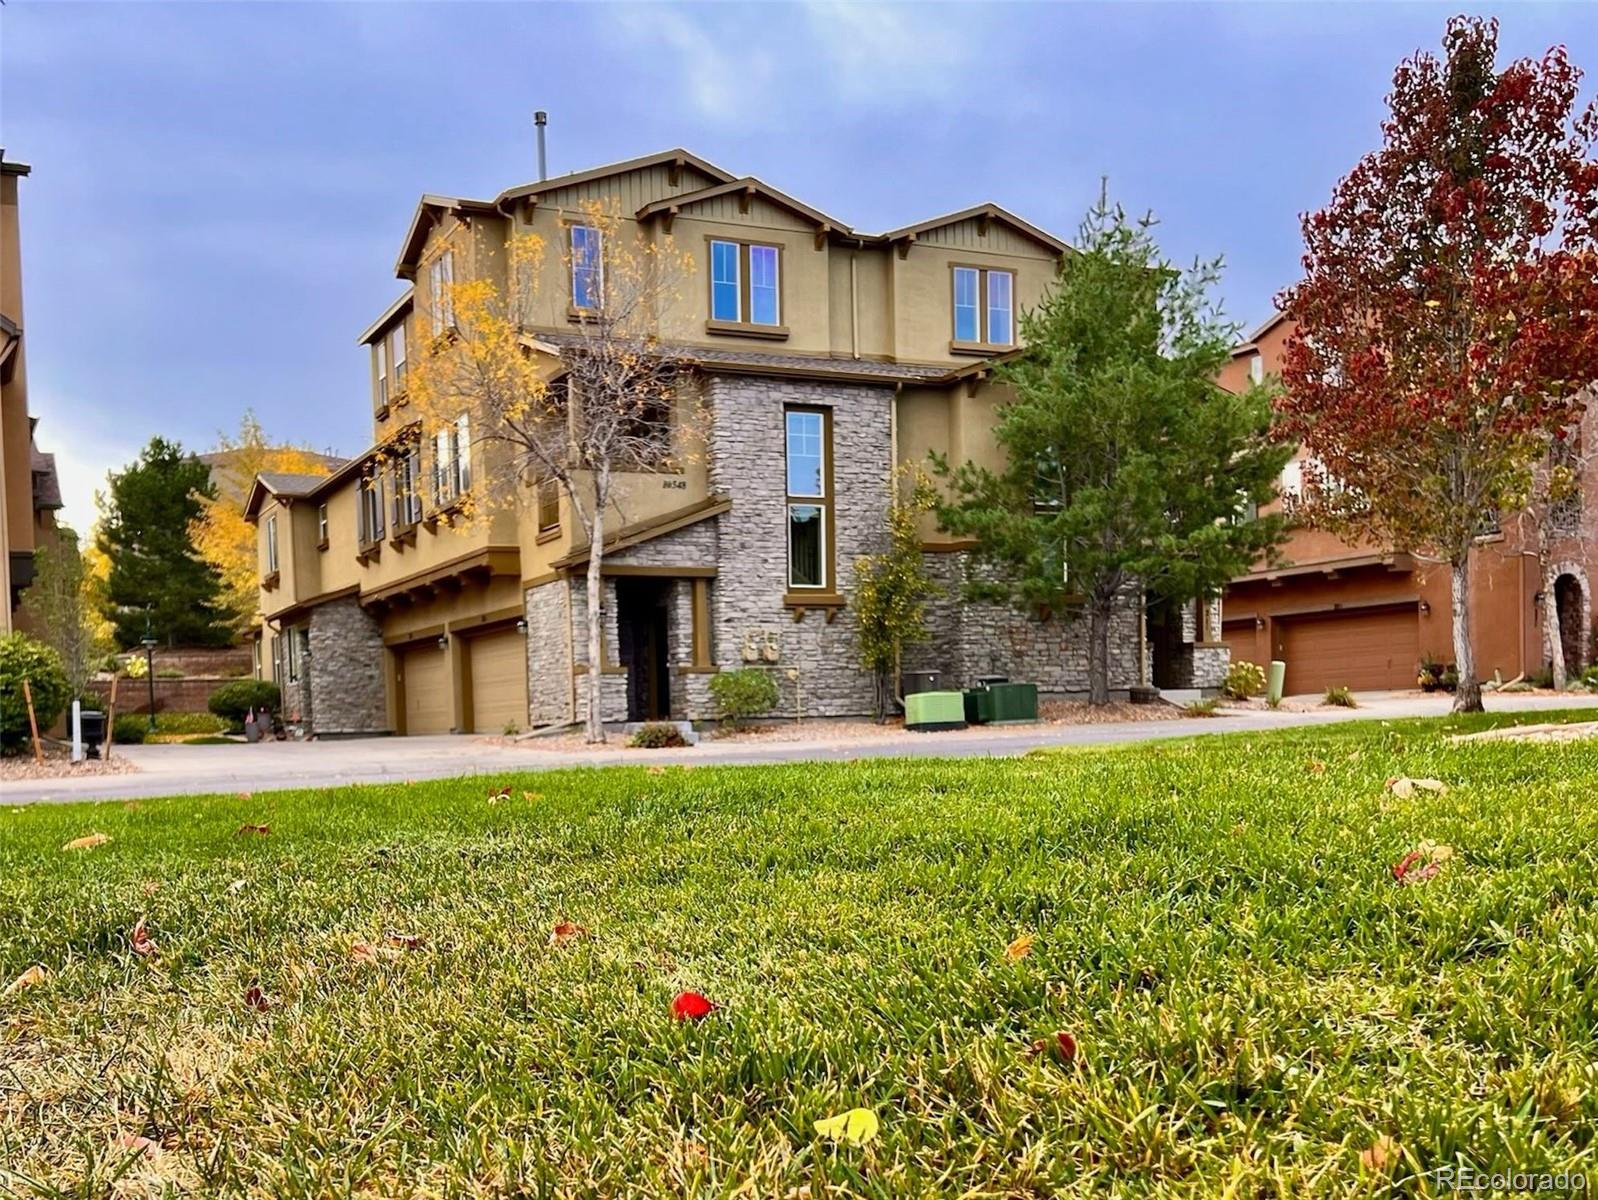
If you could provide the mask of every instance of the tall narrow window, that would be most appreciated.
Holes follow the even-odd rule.
[[[463,412],[456,420],[454,430],[453,452],[455,476],[455,486],[457,493],[463,493],[470,490],[472,484],[471,473],[471,445],[469,416]]]
[[[279,570],[278,541],[277,534],[278,523],[276,513],[267,517],[266,528],[266,543],[265,547],[267,571],[267,575],[276,575]]]
[[[380,339],[373,345],[376,370],[376,405],[379,411],[386,410],[389,398],[389,383],[386,344],[384,340]]]
[[[980,320],[978,304],[979,270],[971,268],[955,268],[953,274],[954,302],[954,341],[975,343],[981,341]]]
[[[1014,345],[1014,272],[962,266],[952,268],[953,343],[973,347]]]
[[[380,540],[384,533],[384,517],[383,490],[380,477],[367,476],[362,478],[358,486],[357,499],[357,515],[358,537],[360,545],[367,546]]]
[[[786,412],[786,466],[789,588],[825,588],[828,584],[828,526],[830,514],[830,497],[828,489],[828,420],[825,411],[813,409],[791,409]]]
[[[329,535],[327,504],[319,504],[317,509],[318,531],[318,544],[322,547],[327,546]]]
[[[558,529],[560,523],[559,506],[560,484],[556,479],[547,479],[540,482],[538,487],[537,510],[538,532],[545,533]]]
[[[752,245],[748,247],[750,290],[750,321],[755,324],[774,326],[780,324],[779,303],[779,254],[776,246]]]
[[[741,321],[740,245],[734,242],[711,241],[711,317],[715,320],[734,322]]]
[[[596,310],[601,306],[603,294],[603,273],[602,234],[598,228],[574,224],[570,229],[570,246],[572,306],[580,310]]]
[[[453,253],[447,250],[434,259],[429,269],[432,328],[435,336],[454,326],[454,317],[452,299],[453,275]]]
[[[406,356],[406,326],[402,321],[392,332],[391,368],[393,393],[397,395],[403,392],[405,384]]]
[[[1007,271],[986,271],[985,275],[987,287],[987,321],[986,342],[995,345],[1010,345],[1013,340],[1012,330],[1013,318],[1013,275]]]

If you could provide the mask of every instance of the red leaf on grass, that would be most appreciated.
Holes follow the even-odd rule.
[[[549,945],[553,947],[560,947],[587,934],[587,929],[579,924],[568,921],[559,921],[553,927],[549,941]]]
[[[715,1004],[699,993],[690,991],[682,991],[674,998],[671,1008],[673,1018],[680,1021],[689,1020],[698,1021],[707,1016],[717,1008]]]
[[[1409,871],[1421,857],[1418,851],[1410,851],[1397,863],[1393,865],[1391,869],[1393,877],[1400,882],[1404,882]]]
[[[265,1012],[272,1006],[270,1001],[258,983],[253,983],[246,989],[244,1000],[247,1007],[259,1012]]]
[[[386,933],[386,939],[389,945],[398,949],[413,950],[420,948],[424,940],[422,935],[398,932],[391,930]]]
[[[1048,1052],[1066,1064],[1074,1062],[1078,1053],[1078,1043],[1070,1032],[1061,1030],[1046,1038],[1040,1038],[1031,1043],[1028,1053],[1034,1057]]]
[[[270,826],[266,824],[253,824],[247,823],[241,825],[236,832],[237,835],[254,834],[262,836],[266,836],[270,834]]]

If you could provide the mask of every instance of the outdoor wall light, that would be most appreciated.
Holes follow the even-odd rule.
[[[526,618],[518,618],[515,624],[516,630],[520,633],[525,634],[528,628],[528,624]]]
[[[442,651],[447,651],[449,644],[449,640],[447,634],[441,634],[437,640],[437,646]]]
[[[1429,615],[1431,611],[1431,607],[1428,601],[1422,599],[1419,603],[1419,610],[1422,615]]]

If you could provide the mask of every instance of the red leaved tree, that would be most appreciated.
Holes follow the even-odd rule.
[[[1472,650],[1468,577],[1474,545],[1518,495],[1542,454],[1581,415],[1581,389],[1598,376],[1598,125],[1598,105],[1577,111],[1579,73],[1559,46],[1541,58],[1496,67],[1497,22],[1457,17],[1446,26],[1444,59],[1420,52],[1396,71],[1381,148],[1368,155],[1338,184],[1328,207],[1303,220],[1305,278],[1277,300],[1297,319],[1285,356],[1279,411],[1285,430],[1309,451],[1305,515],[1331,529],[1378,538],[1452,570],[1454,649],[1459,677],[1455,711],[1480,710],[1481,692]]]

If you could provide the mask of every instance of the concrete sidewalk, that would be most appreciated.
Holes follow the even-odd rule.
[[[986,727],[951,733],[918,735],[895,731],[819,742],[708,742],[686,749],[650,751],[626,749],[614,741],[602,749],[563,752],[494,743],[469,735],[223,746],[159,745],[119,747],[117,751],[142,769],[133,774],[0,783],[0,800],[9,804],[259,791],[401,781],[589,766],[675,764],[724,765],[903,757],[986,757],[1019,755],[1037,747],[1103,745],[1162,738],[1260,731],[1343,722],[1447,715],[1450,697],[1379,693],[1359,696],[1359,709],[1319,708],[1308,711],[1225,711],[1218,717],[1102,724]],[[1598,709],[1598,695],[1539,696],[1507,695],[1488,699],[1490,712],[1531,712],[1567,708]]]

